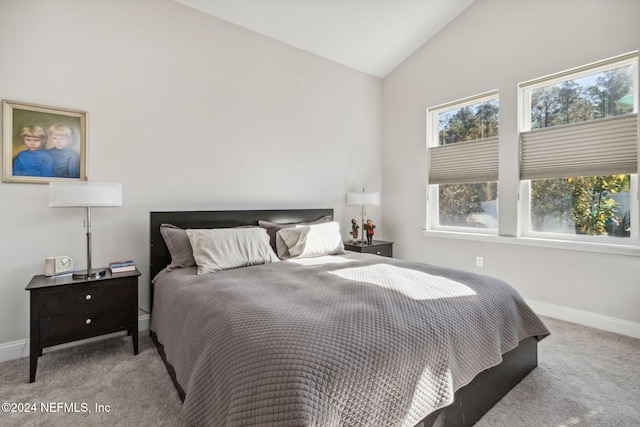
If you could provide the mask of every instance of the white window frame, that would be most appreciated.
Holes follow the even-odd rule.
[[[426,140],[427,151],[431,147],[439,146],[439,124],[438,115],[443,112],[484,102],[496,100],[499,102],[499,90],[493,90],[478,95],[465,98],[437,106],[428,108],[426,114]],[[426,231],[432,231],[468,234],[497,236],[499,231],[498,228],[483,228],[452,226],[446,226],[440,225],[439,216],[439,184],[430,184],[427,172],[426,185],[427,183],[426,212]]]
[[[631,218],[633,219],[630,237],[626,238],[603,236],[573,235],[564,233],[542,232],[531,230],[531,219],[530,202],[531,180],[520,180],[519,187],[519,205],[518,209],[519,237],[549,240],[563,242],[579,242],[612,246],[640,246],[640,211],[637,174],[630,174],[630,195],[632,199],[630,203]],[[520,132],[525,132],[531,129],[530,95],[533,90],[563,82],[630,65],[635,65],[634,83],[635,93],[633,113],[638,114],[639,63],[638,58],[638,52],[611,58],[520,84],[518,92],[518,104],[519,108],[518,121],[518,128]]]
[[[635,196],[635,200],[631,200],[630,204],[631,218],[635,219],[631,228],[631,235],[627,238],[605,236],[575,235],[564,233],[543,232],[530,230],[530,180],[521,180],[520,185],[520,217],[521,221],[520,236],[530,238],[569,242],[580,242],[596,244],[631,246],[640,246],[640,242],[638,230],[638,187],[637,174],[630,175],[630,194],[632,198]]]

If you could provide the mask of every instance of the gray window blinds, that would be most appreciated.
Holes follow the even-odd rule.
[[[431,147],[428,148],[429,178],[429,184],[444,184],[498,181],[498,136],[489,138]]]
[[[534,179],[621,174],[634,174],[638,172],[638,113],[620,116],[521,132],[520,137],[520,179]]]

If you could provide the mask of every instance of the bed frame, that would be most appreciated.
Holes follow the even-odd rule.
[[[520,342],[519,346],[503,355],[503,360],[500,364],[480,373],[468,384],[457,391],[454,396],[454,403],[432,413],[419,423],[415,427],[464,426],[472,426],[531,371],[537,366],[537,341],[533,336]],[[150,212],[150,278],[152,279],[172,260],[160,232],[160,224],[171,224],[181,228],[224,228],[247,225],[257,225],[258,220],[282,223],[313,221],[323,216],[333,215],[333,209],[297,209],[293,210],[244,210],[222,211],[176,211]],[[185,392],[177,382],[174,369],[166,359],[163,346],[158,341],[155,333],[151,330],[151,336],[182,400],[185,398]],[[150,284],[150,303],[153,308],[153,285]]]

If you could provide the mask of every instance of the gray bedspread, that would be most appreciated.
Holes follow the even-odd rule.
[[[522,339],[532,336],[542,338],[550,332],[512,287],[494,278],[430,265],[352,252],[348,254],[240,268],[198,276],[194,267],[161,272],[156,279],[151,327],[164,347],[168,361],[175,368],[177,380],[186,393],[182,411],[185,419],[196,425],[219,426],[413,426],[431,412],[452,402],[455,390],[467,384],[480,372],[501,362],[501,355],[517,346]]]

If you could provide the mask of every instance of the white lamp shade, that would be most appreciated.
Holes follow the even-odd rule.
[[[118,183],[114,183],[83,181],[76,181],[72,182],[50,182],[49,187],[49,207],[109,207],[122,206],[122,185]]]
[[[365,205],[376,206],[380,205],[380,192],[348,192],[347,195],[347,205]]]

